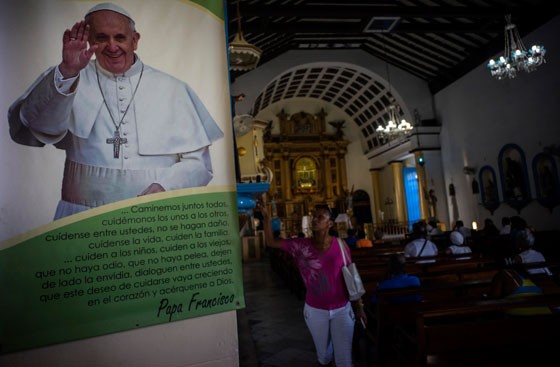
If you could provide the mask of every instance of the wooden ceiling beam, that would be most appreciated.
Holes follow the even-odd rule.
[[[306,22],[302,21],[294,22],[279,22],[273,23],[261,20],[242,24],[243,33],[279,33],[302,34],[330,34],[334,35],[339,34],[364,33],[384,33],[382,32],[364,32],[364,27],[361,23],[343,22],[339,21],[321,22]],[[389,33],[475,33],[503,33],[504,23],[489,24],[480,22],[467,24],[463,23],[433,24],[427,23],[423,24],[417,23],[413,24],[401,22],[393,27]],[[234,35],[237,31],[237,27],[232,25],[229,33]]]
[[[341,19],[371,17],[411,17],[434,18],[497,18],[502,19],[506,14],[530,16],[532,14],[539,14],[546,10],[544,6],[532,7],[498,7],[476,6],[408,6],[364,5],[353,6],[342,3],[338,5],[271,5],[241,4],[240,13],[242,17],[266,17],[275,19],[283,17],[290,17],[324,19]],[[228,13],[233,15],[237,14],[235,4],[228,6]]]

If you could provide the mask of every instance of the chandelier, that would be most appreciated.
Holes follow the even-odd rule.
[[[412,125],[404,119],[401,119],[400,114],[400,107],[393,99],[391,104],[385,109],[389,116],[389,119],[386,125],[387,126],[379,125],[376,130],[377,136],[386,140],[391,140],[399,136],[406,134],[413,129]]]
[[[533,45],[528,51],[520,38],[516,25],[511,23],[511,15],[506,15],[506,24],[504,32],[505,38],[505,42],[504,55],[500,57],[497,61],[491,59],[487,65],[490,70],[492,76],[500,80],[506,78],[512,79],[516,77],[518,72],[523,71],[528,73],[534,71],[537,67],[546,62],[544,56],[546,52],[544,46]]]
[[[247,42],[244,37],[241,27],[240,0],[237,0],[237,17],[238,29],[233,41],[229,45],[228,49],[230,62],[230,70],[237,71],[248,71],[256,68],[262,53],[261,49]]]
[[[392,140],[402,135],[405,135],[414,128],[413,126],[403,118],[401,118],[401,110],[400,105],[396,103],[395,99],[392,97],[389,65],[386,60],[386,70],[388,86],[389,90],[388,94],[390,97],[390,104],[385,109],[389,117],[385,126],[379,125],[376,130],[376,134],[379,139],[386,141]],[[383,42],[383,49],[387,61],[387,54],[385,46],[385,42]]]

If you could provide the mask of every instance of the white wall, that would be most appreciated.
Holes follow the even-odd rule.
[[[382,80],[386,79],[386,63],[360,50],[328,51],[312,51],[290,51],[250,72],[238,77],[232,85],[232,95],[243,93],[247,96],[244,101],[236,103],[236,114],[249,113],[255,100],[258,96],[270,82],[286,71],[299,65],[317,62],[348,63],[370,71],[374,77]],[[327,121],[342,119],[348,121],[344,130],[345,138],[351,142],[348,147],[347,164],[348,184],[350,188],[353,184],[355,190],[361,189],[367,192],[370,197],[372,210],[374,206],[373,199],[373,191],[369,169],[374,168],[363,153],[363,147],[367,145],[362,140],[362,136],[356,124],[351,121],[348,115],[333,105],[318,100],[304,99],[294,99],[289,101],[279,102],[260,112],[256,117],[260,119],[277,121],[276,114],[286,106],[290,106],[289,114],[302,111],[314,113],[323,107],[328,114]],[[423,119],[434,118],[432,100],[427,83],[399,69],[391,67],[390,72],[393,93],[401,98],[405,104],[404,108],[411,112],[416,108]],[[378,213],[372,213],[374,219]]]
[[[73,367],[226,367],[239,366],[236,311],[228,312],[134,330],[44,347],[0,356],[0,366],[13,367],[35,367],[40,366]]]
[[[492,218],[499,227],[503,216],[518,215],[516,210],[503,203],[493,214],[481,206],[480,195],[473,195],[471,189],[472,176],[466,176],[463,172],[463,166],[470,166],[479,168],[485,165],[492,165],[500,182],[498,155],[504,144],[513,143],[519,145],[525,153],[532,198],[535,194],[532,166],[532,158],[547,146],[553,144],[560,144],[560,125],[558,116],[560,76],[560,16],[551,21],[526,37],[524,41],[528,48],[535,43],[544,45],[547,50],[546,63],[530,74],[521,73],[516,79],[499,81],[492,78],[484,64],[435,95],[435,106],[437,118],[442,124],[441,136],[443,167],[445,174],[446,187],[451,183],[455,184],[458,213],[458,217],[467,224],[474,220],[481,224],[485,218]],[[519,214],[537,229],[560,229],[560,207],[555,207],[552,213],[534,200]],[[560,162],[557,156],[556,163],[560,169]],[[450,208],[450,221],[454,214]],[[500,198],[504,198],[500,186]]]

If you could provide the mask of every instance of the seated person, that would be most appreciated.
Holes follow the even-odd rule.
[[[357,239],[356,246],[359,248],[369,248],[373,247],[373,245],[372,241],[366,238],[366,234],[365,231],[361,230],[358,230],[357,235]]]
[[[511,231],[511,221],[509,217],[503,217],[501,221],[502,225],[502,228],[499,233],[501,235],[509,235]]]
[[[534,241],[534,237],[527,228],[526,230],[517,232],[515,239],[515,243],[520,252],[513,260],[514,263],[519,264],[527,264],[545,262],[546,260],[542,253],[532,248]],[[540,267],[538,268],[528,268],[527,271],[530,274],[540,274],[553,275],[547,267]]]
[[[345,238],[345,241],[350,248],[356,248],[357,241],[358,239],[356,235],[357,231],[354,229],[352,228],[347,230],[347,238]]]
[[[465,226],[463,221],[461,220],[457,220],[455,225],[454,228],[455,231],[459,231],[463,236],[463,237],[466,241],[468,237],[469,239],[471,235],[471,230]]]
[[[486,236],[494,236],[499,235],[500,231],[489,217],[484,220],[484,228],[480,231],[481,235]]]
[[[413,230],[411,236],[413,240],[406,245],[404,249],[404,253],[405,257],[432,257],[438,255],[438,249],[436,245],[431,241],[427,237],[425,225],[421,222],[418,222],[413,225]]]
[[[438,227],[436,221],[432,221],[429,221],[426,227],[427,233],[428,235],[433,236],[437,236],[443,234],[443,233]]]
[[[450,234],[450,238],[451,244],[446,250],[446,255],[452,255],[469,254],[473,252],[470,247],[464,244],[464,237],[460,232],[456,231],[452,231]]]
[[[420,287],[421,283],[419,278],[413,275],[409,275],[405,272],[406,260],[405,256],[402,254],[392,254],[389,258],[388,270],[386,279],[382,281],[377,285],[376,292],[371,298],[371,304],[373,305],[377,303],[377,292],[389,289],[394,289],[410,287]],[[418,302],[422,300],[422,296],[419,294],[412,294],[410,295],[396,296],[389,299],[389,302],[394,303],[405,303]]]

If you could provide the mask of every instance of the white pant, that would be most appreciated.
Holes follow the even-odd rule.
[[[304,309],[304,317],[308,328],[312,336],[316,349],[318,361],[322,364],[329,364],[333,359],[333,355],[337,367],[352,367],[352,345],[354,330],[355,316],[349,301],[344,307],[332,310],[327,310],[315,308],[305,304]]]

